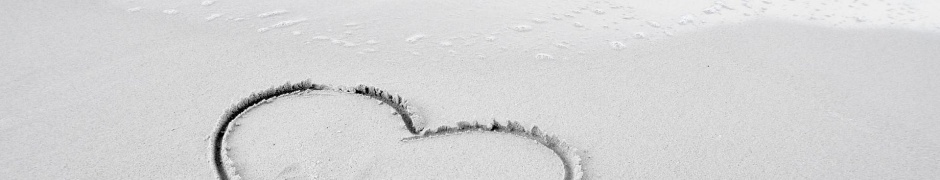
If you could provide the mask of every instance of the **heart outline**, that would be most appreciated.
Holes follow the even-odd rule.
[[[509,121],[504,125],[494,120],[492,124],[487,125],[476,122],[472,124],[464,121],[458,122],[456,126],[442,126],[435,129],[426,130],[422,127],[416,127],[414,121],[413,114],[406,102],[400,97],[371,86],[361,85],[352,88],[340,87],[334,87],[322,84],[316,84],[306,80],[295,84],[288,83],[270,88],[266,90],[254,93],[233,106],[223,114],[210,138],[212,141],[209,146],[211,159],[220,180],[241,179],[238,175],[230,176],[229,172],[235,172],[234,162],[228,156],[225,141],[225,137],[233,121],[245,112],[256,106],[263,104],[278,97],[306,91],[318,91],[323,90],[362,95],[378,100],[391,107],[401,116],[405,126],[414,136],[400,139],[404,142],[449,135],[475,132],[511,134],[533,140],[554,152],[562,161],[565,171],[565,180],[580,180],[584,174],[580,156],[577,154],[578,150],[556,137],[542,132],[537,126],[527,129],[517,122]]]

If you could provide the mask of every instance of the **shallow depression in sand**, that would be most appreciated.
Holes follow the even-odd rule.
[[[235,162],[236,174],[246,179],[494,179],[562,179],[564,175],[563,165],[557,156],[550,150],[531,140],[513,135],[488,132],[471,132],[404,142],[399,140],[412,135],[403,127],[399,116],[388,106],[370,98],[358,95],[328,92],[308,93],[280,97],[251,109],[235,120],[226,138],[229,157]]]

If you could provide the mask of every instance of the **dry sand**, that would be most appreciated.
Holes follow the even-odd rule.
[[[528,139],[507,134],[487,133],[466,133],[402,142],[401,138],[413,136],[403,129],[402,122],[392,109],[371,98],[355,95],[331,93],[318,93],[281,97],[252,109],[235,120],[237,126],[231,129],[227,135],[228,154],[235,163],[238,175],[245,179],[296,178],[318,179],[472,179],[476,178],[509,179],[562,179],[564,170],[558,157],[550,150]]]
[[[710,12],[713,2],[668,6],[640,2],[624,4],[550,1],[433,3],[417,0],[401,2],[272,2],[226,1],[210,2],[119,1],[91,2],[8,1],[0,3],[0,126],[0,174],[6,179],[211,179],[216,177],[206,146],[221,114],[242,98],[275,85],[309,79],[313,82],[342,85],[369,84],[404,96],[431,127],[466,121],[516,120],[527,126],[536,125],[581,150],[586,179],[928,179],[940,175],[940,72],[940,37],[934,2],[904,1],[841,2],[785,1],[726,1],[718,12]],[[390,143],[409,135],[388,109],[369,99],[341,96],[311,97],[274,102],[247,115],[245,125],[231,141],[234,161],[245,165],[245,176],[266,179],[281,177],[431,179],[486,179],[524,176],[534,178],[558,176],[558,172],[540,172],[544,169],[561,169],[545,150],[525,144],[531,141],[495,134],[450,136],[403,144]],[[694,16],[693,24],[678,24],[684,15]]]

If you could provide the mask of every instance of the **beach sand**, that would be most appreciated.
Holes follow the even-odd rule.
[[[209,146],[217,124],[227,109],[252,94],[290,81],[352,86],[366,84],[400,95],[415,110],[414,114],[428,129],[468,122],[516,121],[527,127],[536,126],[577,149],[585,179],[928,179],[940,175],[940,93],[940,35],[931,2],[857,2],[852,4],[782,1],[726,2],[713,13],[714,2],[667,6],[641,2],[623,4],[550,1],[432,3],[418,0],[399,2],[294,2],[208,1],[204,2],[128,1],[77,2],[67,1],[13,1],[0,3],[0,127],[0,174],[8,179],[216,179]],[[403,143],[400,139],[411,136],[391,109],[367,97],[339,94],[278,99],[246,113],[230,138],[231,157],[246,178],[371,179],[543,179],[562,176],[562,164],[549,150],[519,136],[496,133],[466,133]],[[690,24],[679,24],[686,14],[694,17]]]

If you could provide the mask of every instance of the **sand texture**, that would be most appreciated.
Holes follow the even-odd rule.
[[[342,179],[892,179],[931,179],[940,176],[940,15],[940,2],[923,0],[795,1],[758,0],[704,1],[678,0],[656,1],[431,1],[423,0],[379,1],[256,1],[234,0],[181,1],[121,0],[85,1],[0,1],[0,179]]]

